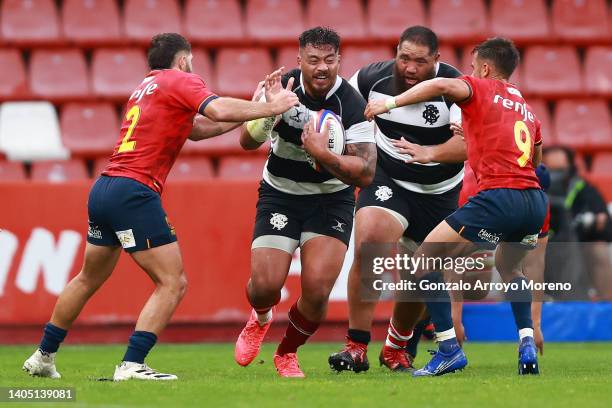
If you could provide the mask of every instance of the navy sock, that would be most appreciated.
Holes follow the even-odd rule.
[[[413,330],[413,335],[408,341],[406,346],[406,350],[411,356],[416,357],[417,353],[418,345],[423,332],[425,328],[430,322],[430,318],[419,321]]]
[[[433,289],[423,292],[423,297],[437,333],[443,332],[454,327],[452,321],[451,306],[449,294],[445,289],[441,288],[442,289]],[[443,275],[439,272],[430,272],[421,278],[420,281],[427,280],[431,284],[440,284],[444,282]]]
[[[515,290],[511,288],[508,290],[507,297],[510,302],[516,325],[518,330],[525,328],[533,328],[533,325],[531,315],[531,307],[532,295],[530,290],[523,284],[527,282],[524,277],[520,277],[513,279],[510,283],[518,285],[518,289]]]
[[[355,342],[367,345],[371,340],[371,335],[369,331],[360,330],[356,329],[348,329],[348,338]]]
[[[58,327],[49,322],[46,325],[44,329],[44,333],[39,346],[40,350],[46,353],[54,353],[58,351],[59,346],[63,341],[67,334],[67,330]]]
[[[130,336],[127,350],[123,358],[123,361],[135,362],[142,364],[145,358],[151,349],[155,344],[157,340],[157,336],[153,333],[145,331],[134,331],[132,335]]]

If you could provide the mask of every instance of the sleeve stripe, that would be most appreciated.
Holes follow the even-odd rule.
[[[473,90],[471,84],[466,80],[462,78],[458,78],[461,79],[468,87],[470,92],[468,97],[461,101],[456,101],[457,104],[462,104],[466,103],[471,100],[471,99],[473,95]]]
[[[219,97],[218,95],[212,94],[211,95],[204,99],[200,104],[198,109],[198,113],[205,115],[204,112],[205,109],[208,104]]]

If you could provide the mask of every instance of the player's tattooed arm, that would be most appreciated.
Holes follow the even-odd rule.
[[[241,125],[241,122],[216,122],[209,119],[204,116],[197,114],[193,122],[193,127],[189,137],[190,140],[197,141],[206,139],[221,135],[234,129]]]
[[[345,145],[345,155],[339,155],[331,152],[327,146],[328,140],[327,129],[322,133],[318,133],[314,131],[314,125],[312,121],[303,129],[302,140],[305,150],[314,158],[330,173],[338,179],[346,184],[364,187],[370,184],[373,180],[375,169],[377,156],[375,143],[353,143]]]
[[[463,80],[455,78],[435,78],[430,80],[424,81],[414,86],[400,95],[386,99],[378,99],[369,101],[365,111],[365,115],[368,120],[372,120],[377,115],[385,113],[394,108],[426,101],[438,96],[444,96],[446,99],[459,102],[468,99],[471,95],[472,91],[469,85]]]

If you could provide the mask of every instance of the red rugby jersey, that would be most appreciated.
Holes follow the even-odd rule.
[[[540,188],[532,161],[534,146],[542,143],[540,122],[515,86],[503,81],[492,79],[481,79],[470,76],[460,77],[471,87],[471,95],[469,99],[458,104],[462,110],[462,120],[467,148],[468,161],[477,177],[479,190],[502,188],[517,189]]]
[[[133,178],[161,194],[167,176],[179,152],[192,130],[194,116],[198,112],[203,111],[203,107],[217,96],[208,89],[202,78],[197,75],[173,69],[151,71],[131,95],[128,101],[119,136],[109,163],[102,175]]]

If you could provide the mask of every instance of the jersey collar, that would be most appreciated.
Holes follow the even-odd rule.
[[[325,100],[329,99],[338,89],[342,84],[342,78],[338,74],[335,83],[327,94],[325,98]],[[306,89],[304,86],[303,79],[303,75],[301,71],[300,72],[300,85],[303,90],[304,93],[306,93]]]

